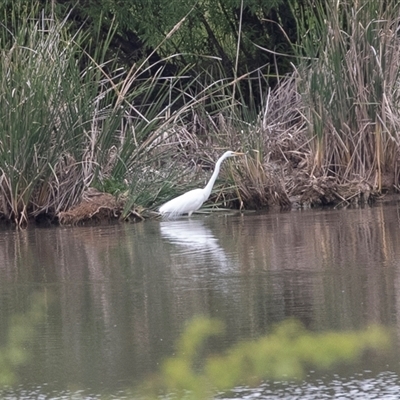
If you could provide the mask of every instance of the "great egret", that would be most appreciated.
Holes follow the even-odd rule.
[[[231,151],[227,151],[216,161],[215,169],[207,185],[203,188],[198,188],[187,192],[169,201],[160,207],[159,211],[161,215],[173,217],[179,215],[186,214],[190,217],[192,213],[199,209],[202,205],[209,197],[216,179],[219,173],[222,162],[227,158],[234,156],[245,155],[242,153]]]

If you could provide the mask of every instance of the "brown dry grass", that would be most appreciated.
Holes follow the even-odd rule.
[[[191,143],[185,156],[185,151],[180,152],[181,165],[197,163],[202,159],[209,160],[210,171],[214,162],[223,150],[228,148],[247,152],[246,158],[231,161],[232,168],[224,168],[220,179],[233,183],[232,193],[224,195],[224,199],[231,199],[243,209],[260,209],[276,205],[286,207],[292,205],[310,207],[310,206],[363,204],[372,200],[386,191],[393,192],[396,188],[398,170],[395,163],[389,168],[390,160],[385,160],[385,170],[377,171],[375,159],[370,165],[368,170],[365,164],[362,171],[357,163],[340,169],[334,164],[342,150],[341,158],[350,156],[335,142],[339,135],[328,130],[334,127],[328,122],[322,141],[312,130],[312,123],[308,118],[310,109],[305,97],[300,95],[302,83],[297,71],[291,76],[283,79],[275,89],[267,93],[264,108],[254,124],[234,124],[232,120],[221,114],[213,118],[207,129],[211,132],[206,141],[187,129],[184,136],[186,144]],[[360,159],[360,144],[356,144],[353,151],[348,151],[351,157]],[[369,129],[370,121],[365,120],[362,125],[365,129]],[[180,138],[175,138],[174,143],[178,143]],[[392,158],[392,149],[387,155]],[[376,141],[372,145],[367,137],[367,143],[374,146]],[[371,154],[377,154],[375,149]]]
[[[100,223],[104,221],[117,221],[121,218],[124,208],[124,201],[112,195],[107,193],[103,193],[91,188],[85,192],[82,201],[67,211],[61,212],[58,215],[59,222],[63,225],[79,225],[89,223]],[[132,210],[130,217],[131,220],[143,220],[143,219],[138,212]]]
[[[398,26],[397,5],[393,5],[393,15],[386,14],[376,20],[376,5],[353,10],[351,4],[338,2],[340,8],[329,10],[331,18],[320,26],[321,50],[318,55],[297,66],[292,75],[280,80],[275,88],[265,93],[260,112],[254,117],[239,100],[235,105],[231,103],[232,96],[228,96],[230,84],[218,86],[199,95],[184,112],[177,112],[170,121],[154,131],[141,147],[150,163],[146,167],[151,168],[155,176],[163,177],[171,193],[165,192],[149,204],[153,206],[195,186],[202,186],[211,172],[218,157],[227,149],[245,151],[247,157],[230,161],[222,170],[219,180],[228,184],[213,199],[224,199],[224,205],[250,209],[259,209],[274,206],[287,207],[294,204],[298,206],[343,205],[368,202],[384,193],[400,189],[400,141],[398,135],[400,128],[400,114],[397,108],[399,89],[400,41],[392,26]],[[105,213],[107,218],[112,214],[120,216],[119,204],[108,204],[108,198],[103,198],[106,204],[102,206],[92,199],[79,205],[80,212],[75,209],[59,214],[60,221],[64,222],[71,218],[80,221]],[[229,98],[229,107],[215,105],[216,113],[211,115],[201,104],[220,100],[225,96]],[[134,165],[138,179],[148,183],[142,171]],[[150,182],[146,187],[158,194],[161,190]],[[315,37],[311,36],[310,43],[315,46]],[[141,189],[138,183],[133,189]],[[342,25],[344,20],[346,26],[347,32]]]

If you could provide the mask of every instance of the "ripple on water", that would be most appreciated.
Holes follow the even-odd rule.
[[[374,377],[366,377],[361,374],[351,377],[342,378],[336,375],[331,380],[319,379],[313,382],[309,382],[305,381],[301,383],[290,382],[286,383],[275,382],[265,383],[256,388],[240,387],[235,388],[228,396],[220,396],[224,399],[260,399],[273,400],[277,399],[294,400],[321,400],[325,399],[346,400],[398,400],[400,395],[400,380],[398,375],[393,372],[387,371],[381,373]]]
[[[99,393],[90,393],[90,389],[84,390],[78,390],[74,391],[70,390],[60,390],[54,391],[48,388],[46,384],[38,386],[34,386],[27,388],[23,385],[8,389],[6,388],[0,390],[0,399],[3,400],[100,400],[105,398],[110,399],[126,400],[134,398],[131,393],[124,391],[118,391],[117,393],[104,395]]]

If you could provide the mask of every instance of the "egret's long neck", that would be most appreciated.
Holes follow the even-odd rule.
[[[204,190],[204,195],[205,193],[207,200],[210,195],[215,182],[220,171],[220,167],[225,158],[226,157],[221,157],[216,163],[214,171],[209,181],[205,187]]]

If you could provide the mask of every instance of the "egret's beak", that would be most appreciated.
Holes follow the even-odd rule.
[[[247,155],[245,153],[239,152],[234,152],[234,156],[238,156]]]

